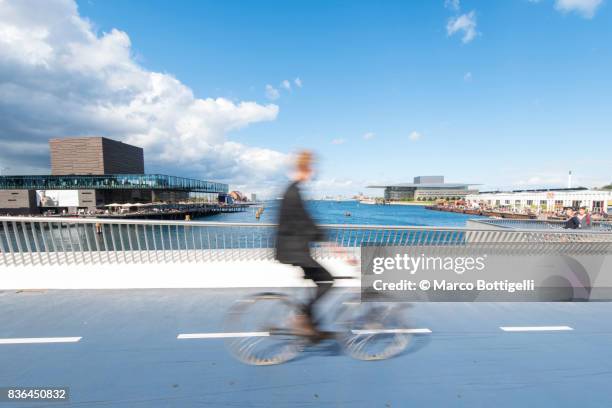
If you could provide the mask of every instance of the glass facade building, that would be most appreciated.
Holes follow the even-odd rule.
[[[160,174],[145,174],[144,153],[142,148],[102,137],[53,138],[49,142],[51,157],[51,175],[14,175],[0,176],[0,213],[19,214],[60,213],[64,214],[83,213],[94,213],[107,210],[109,204],[139,204],[200,203],[212,203],[227,202],[228,184]]]
[[[79,190],[83,189],[106,190],[162,190],[183,191],[195,193],[205,193],[228,194],[228,184],[157,174],[114,174],[112,175],[34,175],[0,176],[0,189],[10,190]]]
[[[444,183],[444,176],[419,176],[414,178],[414,183],[404,183],[392,185],[383,185],[367,186],[370,188],[384,188],[384,199],[387,201],[403,201],[449,199],[460,199],[469,194],[473,194],[479,192],[475,189],[470,189],[470,186],[478,185],[473,183]]]

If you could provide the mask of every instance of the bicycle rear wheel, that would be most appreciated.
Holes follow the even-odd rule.
[[[361,302],[359,295],[354,295],[343,301],[340,306],[336,320],[336,324],[340,329],[338,339],[347,354],[353,358],[361,360],[381,360],[393,357],[404,351],[411,342],[413,333],[407,311],[407,305],[382,302]]]
[[[296,315],[300,313],[298,306],[289,300],[285,295],[273,293],[263,293],[235,302],[227,313],[225,325],[226,331],[234,335],[226,339],[226,346],[232,355],[243,363],[254,365],[268,365],[281,364],[294,358],[302,349],[304,345],[304,339],[294,333],[293,325]]]

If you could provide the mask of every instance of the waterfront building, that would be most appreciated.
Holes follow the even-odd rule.
[[[419,176],[413,178],[413,183],[403,183],[391,185],[376,185],[368,186],[368,188],[384,188],[384,199],[387,201],[434,201],[438,199],[444,199],[457,200],[462,199],[469,194],[475,194],[479,191],[476,189],[470,189],[470,186],[478,185],[473,183],[445,183],[444,176]]]
[[[49,143],[52,175],[94,175],[117,174],[144,174],[144,153],[142,148],[103,137],[79,137],[77,138],[62,138],[50,139]]]
[[[537,212],[559,212],[568,207],[578,208],[585,207],[590,211],[596,213],[607,213],[608,206],[612,205],[612,191],[606,190],[592,190],[584,188],[566,188],[564,189],[551,189],[517,190],[507,192],[495,191],[467,195],[465,199],[469,207],[484,206],[489,208],[516,211],[522,211],[529,210]]]
[[[76,138],[54,139],[49,140],[51,156],[51,175],[18,175],[0,176],[0,213],[19,214],[40,214],[48,211],[57,212],[76,213],[85,211],[90,212],[110,204],[140,203],[144,204],[156,202],[176,203],[183,201],[199,201],[216,203],[225,200],[228,190],[228,184],[159,174],[144,174],[144,156],[142,148],[100,137],[90,138]]]
[[[247,199],[245,195],[241,192],[236,190],[229,192],[229,195],[234,202],[240,202],[247,201]]]

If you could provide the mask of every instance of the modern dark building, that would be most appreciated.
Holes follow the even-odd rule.
[[[144,174],[144,154],[142,148],[106,138],[100,137],[82,137],[78,138],[65,138],[49,140],[51,163],[51,175],[94,175],[117,174]]]
[[[52,175],[22,175],[0,176],[0,214],[39,214],[46,211],[76,213],[82,210],[91,211],[109,204],[141,203],[145,204],[157,202],[173,203],[191,201],[217,202],[226,198],[228,191],[228,184],[157,174],[144,174],[143,149],[101,137],[84,138],[50,139]]]
[[[384,188],[384,199],[387,201],[417,201],[422,200],[426,201],[440,199],[461,199],[470,194],[477,194],[478,190],[469,188],[477,184],[470,183],[445,183],[444,176],[419,176],[413,178],[413,183],[403,183],[392,185],[374,186],[368,186],[368,188]]]

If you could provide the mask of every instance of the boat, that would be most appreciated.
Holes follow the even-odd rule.
[[[373,205],[377,204],[376,200],[370,199],[364,199],[359,201],[360,204],[364,204]]]

